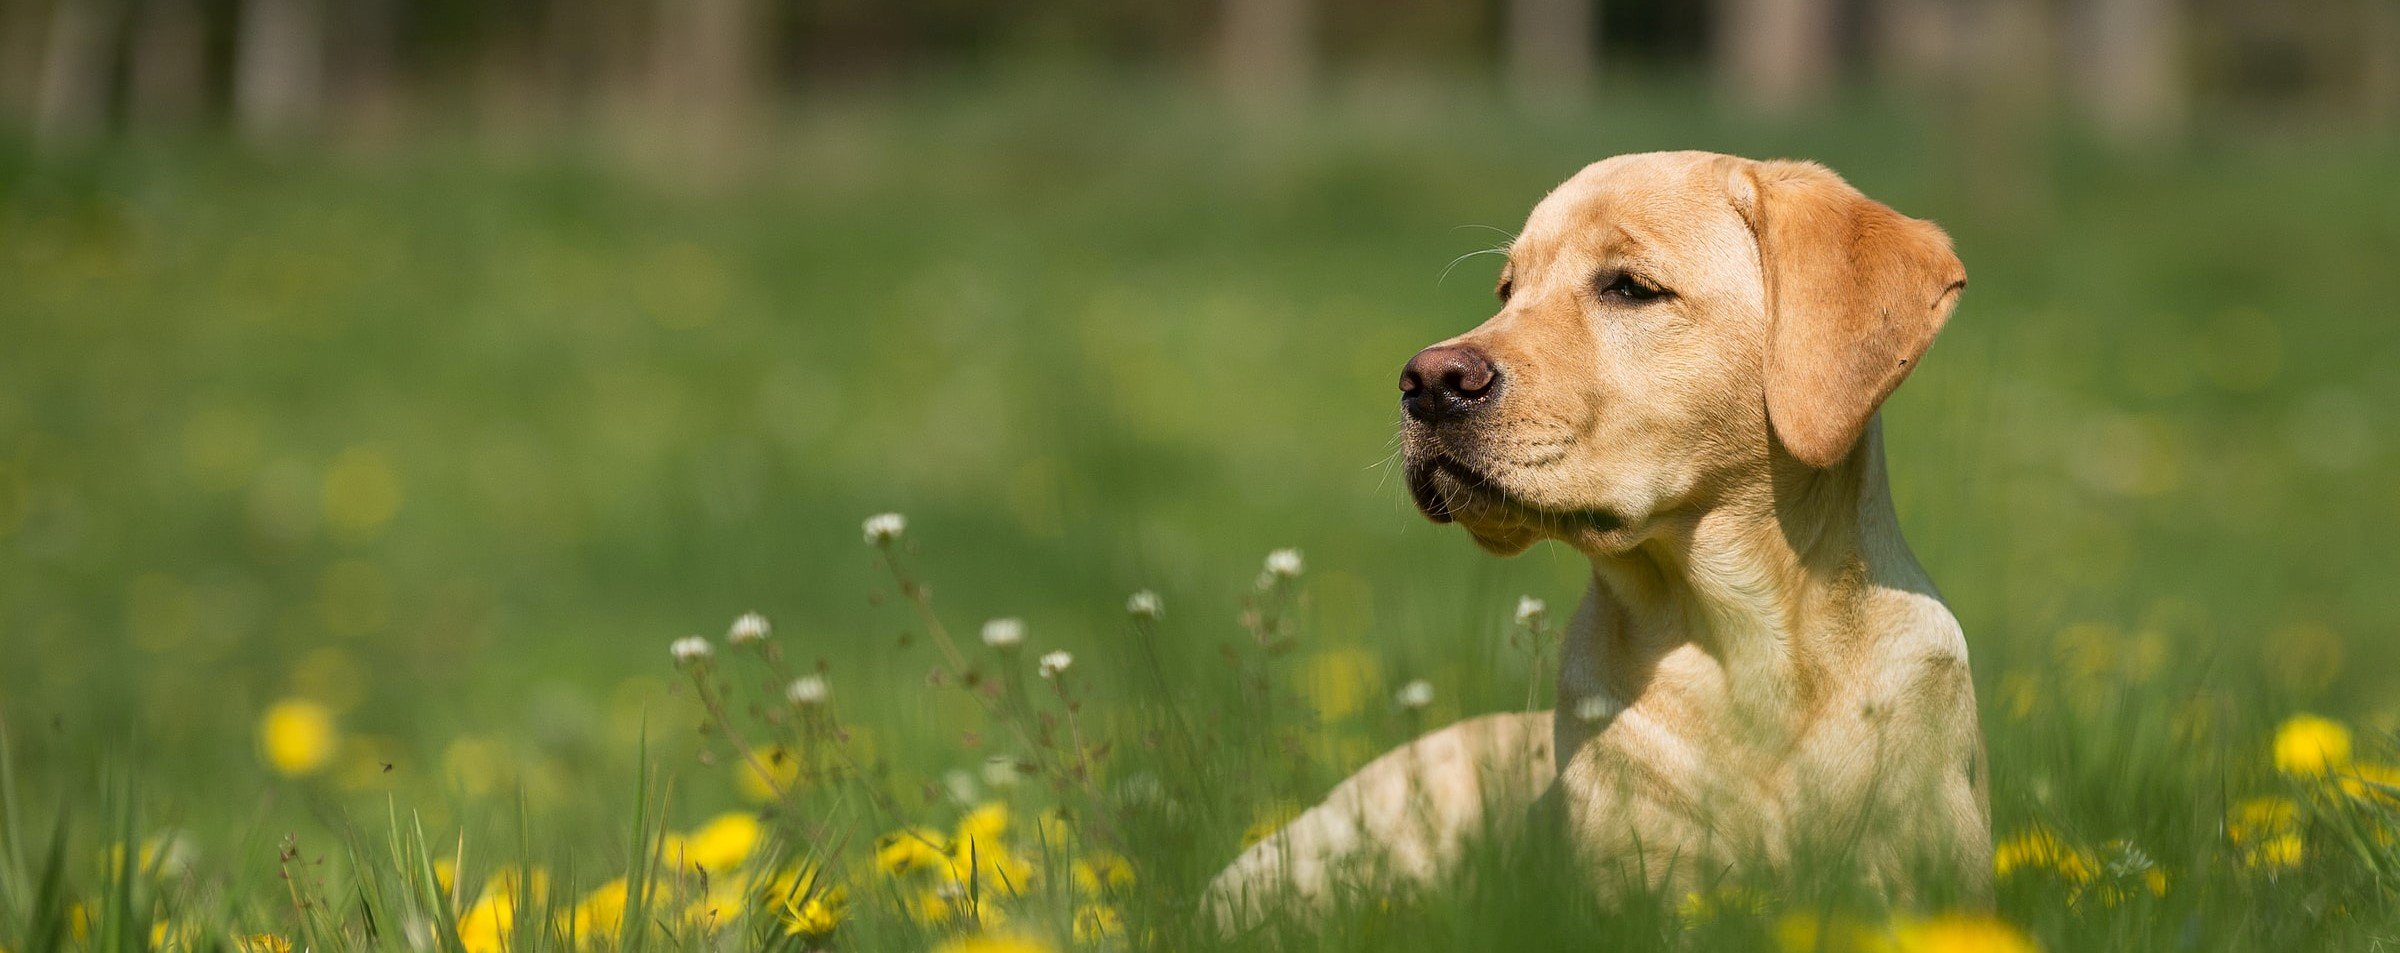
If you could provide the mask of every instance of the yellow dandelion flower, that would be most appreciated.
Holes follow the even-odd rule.
[[[2090,852],[2067,844],[2046,827],[2033,825],[2003,840],[1994,846],[1993,860],[1995,873],[2004,880],[2021,870],[2053,870],[2070,883],[2079,884],[2090,881],[2097,872],[2097,860]]]
[[[1032,864],[1013,852],[1003,842],[961,839],[954,842],[944,873],[963,888],[971,882],[980,893],[1006,896],[1012,896],[1026,891],[1035,872]]]
[[[2344,794],[2356,799],[2377,801],[2387,806],[2400,804],[2400,767],[2376,763],[2359,763],[2353,765],[2339,780],[2339,785]]]
[[[935,948],[935,953],[1054,953],[1053,948],[1039,940],[1019,934],[997,933],[985,933],[948,940]]]
[[[949,878],[963,885],[972,880],[983,890],[1012,895],[1023,891],[1033,874],[1032,866],[1009,849],[1005,839],[1011,820],[1007,806],[993,801],[977,807],[960,820],[951,839],[945,872]]]
[[[202,933],[196,925],[178,920],[162,920],[154,923],[150,935],[150,950],[155,951],[187,951],[197,949]]]
[[[601,885],[586,894],[571,912],[571,933],[579,941],[616,938],[621,932],[629,895],[629,886],[626,878],[619,877]]]
[[[2297,867],[2305,857],[2305,847],[2301,836],[2295,833],[2276,834],[2263,840],[2245,853],[2245,863],[2254,868],[2269,870],[2284,870]]]
[[[2273,743],[2273,755],[2276,768],[2282,773],[2296,777],[2322,777],[2348,767],[2352,753],[2352,738],[2350,730],[2340,722],[2304,713],[2287,718],[2277,730]]]
[[[752,749],[747,757],[739,759],[734,768],[738,787],[743,796],[756,803],[774,802],[793,789],[800,779],[800,763],[796,755],[783,745],[763,745]]]
[[[910,828],[885,834],[877,842],[875,865],[878,870],[887,875],[900,876],[946,864],[947,858],[947,843],[939,832],[924,828]]]
[[[1052,808],[1042,813],[1037,820],[1037,835],[1042,846],[1053,850],[1072,844],[1076,837],[1076,832],[1070,817],[1062,809]]]
[[[505,953],[513,929],[514,909],[514,896],[507,892],[488,892],[463,913],[457,923],[458,938],[466,953]]]
[[[847,916],[847,892],[839,885],[827,889],[805,893],[787,894],[780,904],[779,914],[787,935],[816,939],[831,934]]]
[[[706,891],[688,903],[682,911],[682,921],[687,927],[705,932],[713,932],[740,917],[747,909],[751,883],[750,878],[738,875],[710,879]]]
[[[945,927],[964,918],[969,922],[982,922],[982,905],[956,883],[937,883],[902,900],[902,910],[927,927]]]
[[[548,872],[538,869],[528,872],[510,866],[497,869],[486,879],[478,898],[459,918],[457,927],[461,943],[469,953],[505,953],[513,933],[515,911],[520,897],[538,904],[547,896],[549,881]]]
[[[1852,918],[1838,915],[1823,920],[1812,913],[1788,913],[1778,920],[1774,929],[1776,948],[1782,953],[1887,953],[1889,945],[1882,933]]]
[[[747,860],[760,839],[761,826],[756,815],[746,812],[728,812],[717,817],[684,837],[682,854],[678,861],[679,868],[686,871],[696,868],[713,872],[727,872],[737,869]]]
[[[238,953],[292,953],[292,945],[289,939],[281,935],[272,933],[256,933],[236,937],[235,946]]]
[[[918,892],[913,896],[902,901],[907,913],[920,923],[931,926],[945,926],[958,915],[958,906],[965,900],[947,891],[929,888]]]
[[[300,777],[315,774],[330,763],[340,745],[340,735],[331,710],[319,702],[293,698],[281,701],[270,707],[262,717],[259,726],[259,747],[262,758],[270,768],[287,777]]]
[[[2298,865],[2303,859],[2305,850],[2299,827],[2298,803],[2287,797],[2270,796],[2249,799],[2238,804],[2229,812],[2225,827],[2228,838],[2241,850],[2244,863],[2253,868],[2271,870],[2287,869]]]
[[[979,806],[962,818],[956,826],[954,840],[998,844],[1006,834],[1011,820],[1007,806],[1003,803],[991,802]]]
[[[1752,916],[1762,915],[1768,910],[1771,898],[1761,892],[1738,886],[1726,886],[1706,893],[1688,892],[1678,906],[1678,913],[1683,920],[1689,923],[1708,922],[1729,914]]]
[[[1004,924],[1008,919],[1004,908],[987,902],[989,895],[981,892],[970,893],[963,885],[953,882],[944,882],[916,892],[913,899],[903,901],[905,910],[920,923],[928,926],[943,927],[962,922],[989,928]]]
[[[1892,932],[1894,941],[1891,946],[1895,953],[2038,953],[2039,947],[2016,926],[1986,915],[1949,914],[1918,921],[1897,924]]]
[[[1075,861],[1072,867],[1072,875],[1078,889],[1087,895],[1097,897],[1130,888],[1136,880],[1130,863],[1123,857],[1110,852],[1094,851]]]
[[[1124,932],[1122,917],[1113,906],[1102,904],[1082,904],[1076,911],[1072,932],[1076,942],[1082,944],[1095,944],[1121,937]]]

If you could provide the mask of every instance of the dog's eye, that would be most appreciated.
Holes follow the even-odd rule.
[[[1600,294],[1605,297],[1614,297],[1635,302],[1645,302],[1670,295],[1670,291],[1648,284],[1628,273],[1620,273],[1601,287]]]
[[[1496,296],[1500,302],[1506,303],[1512,295],[1513,289],[1513,281],[1505,278],[1500,281],[1495,289]]]

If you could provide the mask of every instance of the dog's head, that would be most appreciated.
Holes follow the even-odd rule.
[[[1771,479],[1775,465],[1827,468],[1848,458],[1876,409],[1916,364],[1951,311],[1966,279],[1943,231],[1868,199],[1822,166],[1685,152],[1619,156],[1589,166],[1541,201],[1511,245],[1498,289],[1500,311],[1478,328],[1417,353],[1401,375],[1404,453],[1410,486],[1419,507],[1436,522],[1458,521],[1485,548],[1506,555],[1551,536],[1592,552],[1620,552],[1637,544],[1667,515],[1705,505],[1730,487]]]

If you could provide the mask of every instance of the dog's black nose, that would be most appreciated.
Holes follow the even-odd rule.
[[[1404,410],[1413,418],[1430,423],[1462,415],[1490,402],[1501,390],[1499,370],[1479,348],[1463,345],[1429,347],[1415,355],[1404,368],[1399,382]]]

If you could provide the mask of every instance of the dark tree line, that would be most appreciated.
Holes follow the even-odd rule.
[[[831,0],[0,0],[0,111],[46,141],[73,142],[128,128],[225,126],[262,141],[382,124],[467,103],[516,120],[633,118],[703,142],[741,134],[779,97],[924,75],[971,73],[1012,57],[1061,56],[1107,68],[1210,75],[1232,104],[1278,109],[1366,65],[1492,76],[1526,109],[1573,109],[1628,74],[1706,75],[1729,101],[1767,115],[1808,110],[1848,85],[1879,84],[2036,115],[2068,109],[2107,134],[2131,140],[2170,137],[2212,109],[2387,125],[2400,116],[2400,0],[1714,0],[1678,4],[1624,0]]]

